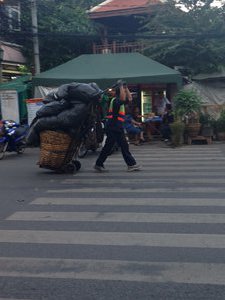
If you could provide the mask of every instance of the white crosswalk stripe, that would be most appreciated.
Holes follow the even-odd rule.
[[[129,192],[135,192],[139,194],[139,195],[145,193],[151,194],[152,193],[158,193],[162,192],[166,193],[177,192],[184,192],[188,193],[189,192],[193,192],[201,194],[202,193],[206,193],[210,192],[211,193],[220,192],[225,193],[225,186],[215,187],[208,186],[200,187],[199,186],[193,187],[187,186],[189,187],[181,186],[175,188],[173,187],[164,188],[166,187],[162,187],[154,188],[156,187],[148,188],[143,188],[131,186],[130,188],[124,188],[121,192],[121,188],[113,187],[115,188],[101,187],[96,187],[94,190],[95,193],[100,193],[104,195],[104,193],[109,194],[120,193],[121,195],[126,193]],[[87,188],[83,187],[85,188],[76,188],[64,189],[48,190],[47,192],[50,194],[55,193],[53,194],[72,193],[93,193],[93,188]]]
[[[133,206],[137,205],[140,206],[144,205],[155,206],[189,206],[187,205],[194,206],[225,206],[225,198],[218,199],[220,198],[180,198],[182,197],[174,198],[152,198],[148,197],[142,198],[131,198],[133,197],[125,198],[126,197],[120,198],[110,198],[112,197],[96,198],[91,197],[85,198],[78,197],[68,198],[70,197],[62,198],[45,197],[36,199],[31,203],[34,205],[58,205],[60,206],[65,205],[78,206],[83,205],[81,206],[97,205],[95,206],[102,205],[107,205],[110,209],[110,206],[123,206],[121,205]]]
[[[163,213],[119,213],[105,212],[101,214],[98,212],[34,212],[20,211],[10,216],[7,220],[13,220],[36,221],[83,221],[90,220],[88,221],[107,222],[147,222],[152,223],[156,222],[163,223],[214,223],[218,224],[219,223],[224,224],[224,214],[198,214],[170,213],[169,214]]]
[[[30,205],[24,206],[4,220],[9,227],[0,228],[0,245],[14,245],[18,248],[24,245],[36,245],[40,249],[46,245],[79,248],[85,249],[82,254],[82,258],[68,257],[66,252],[60,257],[45,257],[36,255],[35,257],[21,257],[4,255],[0,256],[0,277],[22,277],[27,278],[62,279],[141,282],[152,283],[205,284],[225,286],[225,263],[223,254],[216,262],[212,261],[208,262],[206,258],[199,261],[194,257],[197,251],[225,252],[225,179],[224,174],[225,168],[224,155],[218,148],[207,145],[193,147],[187,146],[179,149],[159,148],[153,150],[146,147],[140,147],[134,148],[143,167],[143,172],[134,172],[130,174],[124,172],[125,166],[119,154],[112,155],[107,163],[111,172],[104,174],[95,174],[91,168],[94,161],[88,164],[87,168],[70,177],[62,179],[58,187],[46,190],[45,197],[38,197],[32,201]],[[141,259],[130,259],[133,249],[144,249],[161,256],[161,260]],[[93,246],[101,248],[102,257],[93,257],[91,250]],[[117,259],[109,257],[114,246],[119,251]],[[189,261],[180,258],[191,250],[192,254],[188,256]],[[160,251],[168,250],[168,257],[164,258]],[[170,250],[175,253],[180,253],[175,260]],[[123,259],[119,256],[127,248]],[[223,231],[217,232],[219,225]],[[133,231],[136,226],[140,231]],[[119,224],[121,229],[114,227]],[[79,226],[83,226],[83,231]],[[18,224],[22,227],[17,228]]]
[[[181,234],[151,233],[126,233],[90,232],[82,232],[76,231],[72,232],[66,231],[53,231],[13,230],[0,231],[0,242],[9,243],[24,243],[45,244],[49,244],[92,245],[137,246],[162,247],[184,247],[217,248],[225,249],[225,235],[197,234],[194,235],[190,234]]]
[[[95,280],[116,280],[151,282],[164,282],[171,281],[179,283],[212,284],[225,285],[225,280],[224,275],[225,269],[225,265],[219,264],[184,263],[136,262],[125,261],[85,260],[59,259],[14,258],[13,260],[7,258],[0,258],[0,263],[3,268],[4,266],[4,271],[0,271],[0,275],[15,277],[21,276],[26,277],[57,278],[67,279],[69,278]],[[46,268],[52,270],[54,271],[46,271]],[[151,271],[155,269],[155,273]],[[78,268],[80,271],[76,272]]]

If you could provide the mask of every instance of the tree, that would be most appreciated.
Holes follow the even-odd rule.
[[[148,34],[158,34],[166,36],[172,36],[172,38],[161,39],[148,43],[145,53],[160,62],[172,67],[177,66],[181,66],[189,70],[193,74],[203,72],[207,72],[219,70],[225,58],[225,42],[223,38],[225,27],[225,21],[224,17],[225,7],[225,3],[221,8],[212,6],[213,0],[207,0],[203,1],[197,0],[167,0],[166,9],[161,9],[153,16],[149,16],[144,27],[148,30]],[[179,7],[182,7],[182,11]]]
[[[56,66],[84,53],[90,53],[92,50],[92,41],[96,38],[96,34],[94,26],[88,18],[86,11],[91,6],[100,3],[100,0],[63,0],[37,0],[38,20],[38,25],[39,43],[40,51],[41,71],[43,71]],[[21,0],[21,32],[12,33],[7,32],[7,36],[10,37],[10,40],[18,43],[24,45],[25,53],[26,57],[28,57],[31,67],[33,64],[33,52],[31,22],[31,14],[28,8],[30,4],[30,0]]]

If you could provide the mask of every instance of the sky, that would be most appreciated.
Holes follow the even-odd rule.
[[[223,0],[215,0],[214,3],[215,6],[220,6],[222,1]]]
[[[219,7],[223,4],[225,4],[225,0],[216,0],[213,2],[213,6],[215,6]],[[185,11],[188,11],[182,6],[180,6],[181,9]],[[166,0],[162,0],[164,1]]]

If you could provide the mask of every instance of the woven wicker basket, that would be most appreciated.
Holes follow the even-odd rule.
[[[71,141],[71,137],[67,134],[65,132],[55,131],[48,130],[40,132],[41,142],[56,145],[69,144]]]
[[[67,134],[63,132],[60,132],[47,130],[40,133],[40,156],[39,163],[40,167],[51,169],[56,170],[54,169],[59,169],[64,165],[72,158],[73,150],[71,146],[73,144],[72,142],[72,138]]]

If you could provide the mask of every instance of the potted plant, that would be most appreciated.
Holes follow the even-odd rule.
[[[200,114],[200,118],[199,120],[201,124],[201,134],[202,136],[211,137],[214,135],[214,129],[216,120],[209,114],[207,113],[202,113]]]
[[[174,120],[175,121],[170,124],[171,136],[171,142],[172,146],[176,147],[181,146],[184,142],[184,136],[185,124],[181,117],[180,117],[179,113],[176,109],[176,107],[175,106],[173,110]]]
[[[216,121],[216,132],[218,140],[225,140],[225,110],[222,110],[219,117]]]
[[[193,137],[198,135],[201,127],[201,125],[199,121],[199,117],[202,101],[201,97],[198,95],[196,91],[192,90],[188,90],[182,89],[177,94],[174,99],[174,104],[177,115],[184,121],[186,125],[185,128],[187,132],[188,135]]]
[[[184,142],[184,133],[185,125],[183,121],[176,118],[174,122],[170,124],[171,134],[171,141],[173,146],[176,147],[181,146]]]

